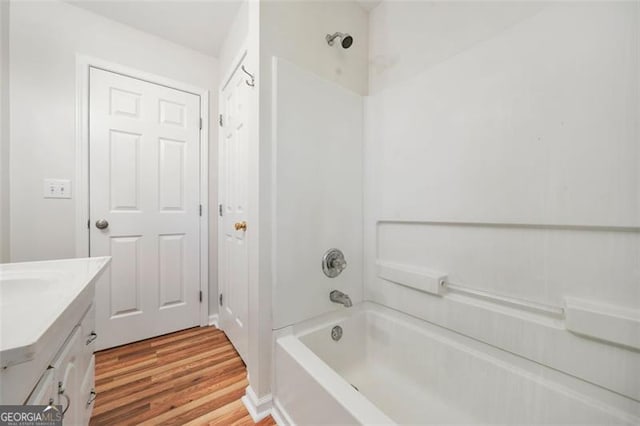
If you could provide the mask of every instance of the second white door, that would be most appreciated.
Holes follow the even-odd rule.
[[[244,361],[247,362],[248,348],[248,256],[246,236],[251,230],[251,224],[246,224],[247,216],[248,150],[247,119],[248,87],[245,81],[246,76],[241,72],[241,63],[221,93],[221,127],[219,153],[220,180],[219,191],[219,249],[220,325]]]
[[[196,95],[103,70],[90,68],[90,256],[112,256],[112,264],[96,286],[96,325],[99,336],[97,343],[99,350],[199,325],[200,311],[200,255],[199,251],[200,207],[199,201],[200,139],[200,98]]]

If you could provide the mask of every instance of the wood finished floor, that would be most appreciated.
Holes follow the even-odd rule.
[[[223,332],[212,327],[197,327],[96,353],[96,390],[98,394],[90,425],[250,425],[254,424],[240,399],[244,394],[247,383],[245,365]],[[276,425],[270,416],[258,423],[262,426]]]

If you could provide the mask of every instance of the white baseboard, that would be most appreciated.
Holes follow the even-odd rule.
[[[219,315],[217,314],[211,314],[213,315],[209,315],[208,325],[211,326],[215,326],[213,327],[219,328]]]
[[[271,393],[261,398],[258,398],[250,385],[246,389],[245,395],[241,399],[255,424],[271,414],[272,404],[272,398]]]
[[[276,398],[273,401],[273,406],[271,412],[271,416],[278,426],[290,426],[294,425],[294,423]]]

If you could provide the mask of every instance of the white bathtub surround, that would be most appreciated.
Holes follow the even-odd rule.
[[[344,322],[344,339],[336,344],[328,337],[335,323],[316,320],[279,335],[274,348],[274,417],[285,424],[324,423],[579,423],[638,424],[640,387],[638,254],[640,250],[638,170],[640,43],[640,6],[629,2],[383,2],[370,13],[370,81],[364,116],[364,266],[362,298],[356,289],[355,301],[372,301],[414,317],[399,319],[377,309],[322,306],[329,283],[313,276],[315,244],[308,242],[291,206],[300,200],[319,208],[305,215],[319,229],[350,233],[350,225],[323,219],[349,203],[327,191],[317,198],[307,198],[331,163],[323,156],[324,170],[306,156],[323,143],[332,147],[332,125],[356,132],[324,109],[348,104],[344,94],[309,73],[280,61],[270,70],[274,75],[272,128],[267,126],[275,152],[268,156],[274,171],[273,263],[274,328],[285,327],[315,316],[354,316]],[[311,192],[296,192],[295,178],[311,182]],[[337,166],[337,176],[354,181],[360,179]],[[351,278],[340,290],[348,294],[359,284]],[[352,323],[357,331],[356,344],[347,341]],[[290,214],[281,221],[279,197]]]
[[[369,424],[373,423],[492,424],[638,424],[640,420],[640,403],[584,381],[434,325],[372,303],[366,302],[350,310],[332,313],[281,331],[276,341],[275,356],[275,415],[285,424],[326,423]],[[337,325],[342,327],[344,336],[337,342],[331,339],[331,329]]]
[[[364,298],[459,333],[541,366],[530,374],[540,383],[557,374],[563,387],[592,399],[593,406],[611,405],[637,422],[637,403],[640,399],[640,354],[637,349],[640,312],[638,262],[640,250],[638,133],[640,68],[640,6],[629,2],[383,2],[370,13],[370,90],[365,102],[365,247]],[[447,274],[444,289],[435,287],[423,270]],[[479,377],[473,374],[460,391],[478,390]],[[525,410],[537,410],[538,392]],[[455,352],[445,362],[460,362],[462,355]],[[401,265],[390,273],[379,265]],[[569,408],[575,403],[563,397]]]
[[[110,262],[110,257],[93,258],[5,264],[0,264],[0,351],[1,379],[0,400],[2,404],[22,404],[36,384],[41,375],[52,362],[63,343],[83,320],[93,302],[96,281]],[[88,338],[94,327],[89,324],[84,331],[86,335],[78,338]],[[87,320],[92,324],[94,315],[92,310]]]
[[[275,297],[277,274],[275,270],[277,261],[286,262],[286,255],[279,260],[272,258],[278,238],[275,222],[277,196],[280,190],[275,183],[276,169],[274,162],[277,148],[274,110],[273,57],[281,58],[360,94],[366,93],[368,58],[368,19],[366,11],[353,1],[303,1],[299,2],[281,1],[255,2],[249,3],[249,52],[256,55],[257,60],[247,65],[249,70],[257,70],[256,99],[259,104],[259,116],[256,109],[255,118],[259,124],[258,131],[250,151],[250,182],[254,182],[256,190],[250,200],[255,216],[248,221],[258,235],[250,256],[250,312],[255,310],[256,314],[248,321],[256,333],[250,337],[250,353],[249,372],[252,387],[260,397],[271,394],[272,359],[272,312],[278,312],[272,301],[281,299]],[[321,137],[330,133],[332,124],[325,121],[319,128],[306,130],[293,141],[301,148],[311,141],[331,144],[335,142]],[[354,37],[354,43],[348,52],[343,49],[331,49],[326,43],[325,36],[328,31],[340,31],[345,29]],[[357,273],[356,257],[361,255],[361,250],[353,252],[345,250],[347,261],[352,263],[342,276]],[[336,309],[328,300],[329,288],[325,291],[305,287],[310,291],[322,294],[321,309]],[[344,248],[337,245],[324,246],[309,258],[314,258],[313,269],[318,271],[322,254],[331,247]],[[308,226],[309,230],[318,225],[317,217],[321,226],[328,230],[332,224],[322,221],[322,215],[316,210]],[[289,208],[304,207],[312,193],[290,200]],[[335,208],[328,199],[311,198],[312,203],[323,206],[325,212]],[[310,98],[304,98],[298,104],[289,106],[295,114],[297,107],[312,111]],[[295,241],[295,247],[316,242],[301,239],[309,231],[303,228],[303,232]],[[302,269],[302,279],[288,284],[293,286],[308,281],[309,273]],[[361,294],[362,288],[356,281],[342,282]],[[297,227],[305,226],[299,215],[291,225]],[[339,288],[354,299],[359,299],[351,289]],[[312,162],[311,167],[318,167],[317,162]],[[318,179],[315,175],[312,181],[315,185]],[[292,260],[287,266],[297,265]]]
[[[278,329],[341,307],[328,299],[331,290],[339,290],[348,295],[355,304],[362,300],[362,153],[363,100],[361,96],[282,59],[273,58],[273,80],[274,177],[275,182],[274,247],[273,329]],[[348,267],[337,277],[329,278],[323,273],[321,261],[325,252],[332,248],[340,249],[344,254]]]

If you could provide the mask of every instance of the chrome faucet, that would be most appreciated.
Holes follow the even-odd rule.
[[[352,306],[352,302],[349,296],[346,294],[338,290],[334,290],[330,292],[330,301],[336,303],[342,304],[343,306],[348,308]]]

